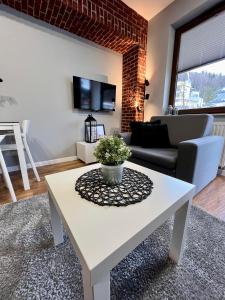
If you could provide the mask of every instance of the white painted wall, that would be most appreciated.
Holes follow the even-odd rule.
[[[66,35],[24,19],[1,12],[0,17],[0,76],[4,81],[0,86],[0,96],[11,96],[13,101],[2,104],[0,102],[0,121],[16,121],[26,119],[31,119],[30,142],[35,161],[43,161],[76,155],[75,148],[75,141],[83,140],[84,120],[88,114],[73,109],[72,76],[75,75],[97,80],[107,81],[117,86],[116,109],[115,113],[95,113],[94,115],[99,123],[105,123],[107,134],[114,128],[120,128],[121,118],[122,76],[122,56],[118,54],[89,42],[73,36]]]
[[[166,110],[168,105],[171,71],[174,40],[174,28],[176,28],[187,22],[207,9],[221,1],[222,0],[175,0],[173,3],[149,21],[148,38],[147,63],[147,69],[146,76],[150,81],[150,99],[145,102],[145,120],[147,120],[153,115],[163,114]]]
[[[143,16],[146,20],[150,20],[152,18],[162,10],[175,0],[123,0],[123,2],[133,9],[138,13]]]

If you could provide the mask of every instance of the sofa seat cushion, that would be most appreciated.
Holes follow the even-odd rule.
[[[130,146],[132,152],[132,156],[152,163],[168,169],[173,169],[175,168],[178,154],[178,150],[175,148],[143,148],[139,146]]]

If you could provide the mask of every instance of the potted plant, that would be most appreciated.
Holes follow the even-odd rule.
[[[101,163],[101,167],[102,173],[104,179],[107,184],[112,185],[119,184],[122,180],[124,161],[128,159],[131,155],[131,152],[129,148],[125,143],[122,138],[115,136],[109,136],[101,138],[94,152],[95,158],[96,156],[97,161]]]

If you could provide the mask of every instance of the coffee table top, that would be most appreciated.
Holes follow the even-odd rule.
[[[132,242],[138,244],[139,236],[143,234],[149,224],[152,224],[152,231],[156,229],[161,221],[167,218],[175,212],[186,201],[192,198],[194,190],[193,185],[130,162],[126,162],[125,166],[147,174],[153,182],[154,187],[150,196],[142,202],[124,207],[118,207],[100,206],[81,198],[79,194],[75,190],[75,183],[79,176],[92,169],[100,167],[99,163],[75,169],[46,176],[47,185],[53,201],[60,216],[61,217],[73,244],[79,253],[76,254],[82,257],[89,269],[92,270],[102,263],[107,263],[108,259],[113,257],[117,251],[123,249],[124,245],[128,245]]]

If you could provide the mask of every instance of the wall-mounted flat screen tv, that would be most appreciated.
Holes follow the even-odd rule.
[[[116,86],[111,84],[101,82],[79,77],[74,76],[73,79],[74,101],[74,107],[82,110],[99,111],[114,111],[115,109]]]

